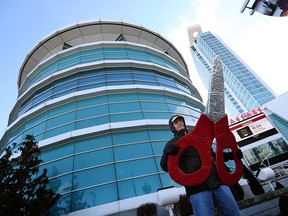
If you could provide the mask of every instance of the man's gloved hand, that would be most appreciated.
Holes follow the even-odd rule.
[[[233,154],[232,152],[225,152],[223,153],[224,155],[224,162],[225,162],[229,160],[233,160],[234,159]],[[236,153],[237,158],[240,160],[243,158],[243,154],[241,150],[242,149],[238,149]]]
[[[243,157],[243,154],[241,150],[242,149],[238,149],[237,153],[236,154],[237,157],[240,161]]]
[[[168,146],[166,150],[166,154],[169,155],[173,155],[174,156],[178,154],[179,148],[177,145],[173,144],[173,145]]]
[[[231,160],[233,160],[233,153],[231,152],[223,152],[224,162]]]

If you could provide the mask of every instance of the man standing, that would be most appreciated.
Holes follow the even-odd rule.
[[[222,63],[218,55],[215,59],[211,78],[207,104],[204,114],[201,115],[192,131],[188,133],[184,117],[177,115],[171,117],[169,121],[169,126],[172,133],[174,133],[174,137],[166,143],[160,163],[161,167],[164,171],[169,172],[170,177],[176,182],[184,186],[188,197],[192,205],[193,211],[195,216],[214,216],[214,203],[222,216],[240,216],[241,213],[230,189],[227,185],[237,183],[241,177],[242,171],[242,164],[240,159],[243,157],[241,150],[238,149],[235,138],[229,129],[227,115],[225,115],[224,102],[224,80]],[[229,160],[234,160],[236,166],[233,174],[228,172],[224,162]],[[216,137],[216,154],[212,150],[212,142]],[[231,152],[224,151],[227,147]]]
[[[215,165],[215,161],[213,159],[212,169],[211,173],[206,181],[196,186],[185,186],[186,194],[190,201],[192,205],[193,211],[195,216],[210,216],[214,215],[214,202],[217,207],[221,215],[226,216],[236,216],[241,215],[240,211],[229,187],[221,183],[218,177]],[[174,136],[170,141],[168,141],[164,149],[162,157],[160,163],[161,167],[164,171],[168,172],[168,158],[170,155],[174,156],[178,154],[179,148],[175,143],[188,133],[185,121],[183,117],[179,115],[176,115],[171,117],[169,121],[169,125],[170,129]],[[201,161],[198,153],[196,149],[192,147],[187,147],[182,153],[180,157],[179,164],[179,168],[185,173],[192,173],[200,169],[201,165]],[[233,159],[233,155],[229,152],[224,152],[224,161],[228,161],[229,159]],[[215,159],[215,153],[211,150],[211,157]],[[242,152],[237,153],[237,157],[242,157]]]

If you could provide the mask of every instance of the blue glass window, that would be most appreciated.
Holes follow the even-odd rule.
[[[71,203],[72,197],[71,199],[71,194],[66,195],[62,196],[60,200],[57,204],[57,206],[53,206],[52,209],[52,215],[60,215],[65,214],[71,212]]]
[[[171,138],[172,133],[170,132],[168,131],[170,130],[148,130],[148,132],[150,140],[166,140]],[[167,121],[167,127],[168,125],[168,119]]]
[[[142,113],[140,112],[131,112],[129,113],[125,113],[111,114],[110,117],[111,122],[116,122],[127,121],[128,118],[130,121],[135,120],[139,120],[144,119],[144,117]]]
[[[128,55],[129,60],[130,59],[144,61],[148,61],[149,60],[147,55],[143,55],[135,53],[133,53],[129,52]]]
[[[134,181],[135,186],[136,188],[137,196],[143,195],[154,192],[157,192],[157,189],[162,188],[162,187],[159,176],[157,175],[151,175],[153,176],[148,176],[140,178],[136,178]]]
[[[67,143],[67,144],[52,148],[41,152],[40,157],[40,158],[46,163],[50,161],[54,160],[67,156],[72,155],[74,152],[74,143]]]
[[[176,84],[174,80],[172,79],[168,79],[163,77],[159,77],[158,75],[157,79],[160,84],[161,82],[161,85],[165,85],[169,86],[176,87]]]
[[[75,211],[94,206],[100,205],[118,200],[118,192],[116,184],[114,183],[115,184],[111,184],[95,187],[97,188],[92,188],[84,190],[81,190],[73,193],[72,204],[72,211]]]
[[[162,112],[168,111],[168,107],[166,103],[152,102],[141,102],[141,106],[143,110],[149,110],[158,111],[156,110],[160,111],[164,111]]]
[[[162,174],[160,174],[161,184],[162,182],[162,187],[164,187],[177,186],[177,185],[171,178],[167,172],[166,172]]]
[[[148,132],[140,130],[138,131],[130,131],[127,136],[127,133],[113,133],[112,135],[113,145],[116,146],[114,145],[126,144],[130,143],[141,142],[149,140]]]
[[[107,105],[103,105],[101,106],[97,106],[84,108],[78,109],[76,113],[77,117],[78,120],[86,118],[99,116],[101,115],[105,115],[109,113],[108,107]]]
[[[132,80],[133,78],[132,74],[130,73],[131,74],[124,73],[126,74],[122,73],[119,73],[121,74],[107,74],[107,81],[111,81],[115,80],[113,81],[117,80],[115,81],[122,80],[126,81],[128,80]]]
[[[131,93],[129,94],[112,94],[108,95],[108,98],[109,102],[121,102],[138,100],[138,95],[135,93]]]
[[[134,74],[134,78],[135,80],[144,81],[153,81],[157,82],[157,80],[154,74],[152,77],[151,75],[139,74]]]
[[[106,149],[90,152],[78,155],[77,154],[74,158],[74,170],[82,169],[100,165],[102,164],[111,163],[114,161],[113,154],[113,149],[112,148]]]
[[[144,100],[149,101],[161,102],[163,101],[164,103],[165,99],[164,95],[160,95],[159,93],[159,95],[151,94],[139,94],[139,100],[142,100],[140,101]]]
[[[157,141],[159,142],[155,141],[151,142],[154,155],[159,155],[159,164],[158,162],[155,164],[159,165],[159,167],[160,169],[158,170],[163,170],[160,167],[160,155],[161,157],[165,146],[169,139],[170,140],[173,136],[171,131],[168,138],[167,136],[167,139],[166,139],[162,141]]]
[[[111,144],[112,146],[112,139],[111,134],[107,135],[103,135],[98,137],[94,137],[89,139],[75,141],[75,153],[86,151],[90,150],[97,149],[110,146]]]
[[[105,82],[101,82],[99,83],[89,84],[81,86],[77,89],[80,91],[90,89],[102,87],[107,85],[106,84]]]
[[[110,119],[108,113],[107,115],[95,117],[87,119],[84,119],[78,120],[77,119],[75,128],[76,130],[80,129],[90,127],[97,125],[105,124],[110,122]]]
[[[66,90],[67,91],[63,91],[59,93],[53,95],[53,99],[66,95],[77,91],[77,90],[76,86],[75,88]]]
[[[91,186],[99,184],[101,184],[112,181],[115,181],[116,177],[115,174],[115,170],[114,165],[106,165],[108,166],[104,166],[79,172],[74,173],[73,176],[73,190]]]
[[[106,94],[105,96],[96,97],[84,99],[77,102],[77,106],[78,110],[80,108],[84,108],[90,106],[97,105],[106,104],[108,102]]]
[[[59,126],[59,125],[64,124],[68,122],[70,122],[74,120],[75,120],[75,111],[71,112],[69,112],[62,115],[61,115],[48,119],[47,124],[47,129],[48,129]]]
[[[167,112],[160,112],[146,111],[142,114],[144,114],[144,118],[147,119],[169,119],[171,117],[171,113]]]
[[[41,91],[38,95],[36,92],[36,95],[33,100],[34,101],[33,104],[37,104],[38,102],[46,99],[47,98],[51,97],[51,96],[53,92],[53,90],[51,86],[50,89],[48,89],[44,91]]]
[[[59,62],[59,68],[63,69],[69,67],[73,66],[74,65],[79,64],[80,62],[79,54],[76,53],[76,54],[65,57],[62,58]]]
[[[105,76],[103,75],[99,76],[92,76],[79,79],[79,86],[86,84],[90,84],[102,81],[105,81]]]
[[[154,158],[146,158],[148,159],[136,160],[127,162],[117,163],[116,166],[117,177],[119,180],[127,178],[140,176],[148,174],[157,172],[157,166],[156,166]]]
[[[127,103],[121,102],[123,103],[110,103],[109,105],[109,109],[110,113],[126,112],[133,111],[137,111],[141,110],[140,103],[138,102],[125,102]]]
[[[137,196],[144,195],[150,193],[157,192],[157,189],[161,188],[162,186],[160,182],[160,178],[158,176],[154,175],[153,176],[149,176],[140,178],[130,179],[132,180],[121,181],[118,183],[119,195],[119,199],[125,199]]]
[[[132,159],[134,158],[138,158],[152,155],[152,151],[151,147],[150,142],[145,142],[147,143],[133,144],[116,147],[114,148],[115,158],[116,161]]]
[[[54,136],[75,130],[75,124],[73,121],[73,123],[62,125],[61,125],[57,127],[52,129],[46,130],[44,135],[44,139],[47,139]]]
[[[16,131],[12,133],[12,136],[11,134],[8,141],[9,143],[11,142],[20,143],[22,138],[22,134],[25,129],[25,125],[23,125],[19,127]]]
[[[64,113],[68,112],[72,110],[75,110],[76,108],[76,104],[74,101],[73,103],[69,103],[69,104],[62,105],[56,108],[49,111],[49,117],[54,117],[52,116],[60,115]]]
[[[112,86],[115,85],[129,85],[134,84],[134,81],[130,80],[131,81],[112,81],[108,84]]]
[[[119,197],[120,200],[129,198],[137,196],[136,195],[136,186],[134,182],[134,179],[130,180],[121,181],[118,183]]]
[[[160,86],[161,85],[157,82],[153,82],[141,81],[137,81],[136,79],[135,84],[142,85],[156,86]]]
[[[59,85],[55,87],[54,88],[53,94],[54,92],[54,94],[59,92],[68,90],[69,89],[77,87],[78,83],[78,80],[73,80],[75,81],[71,81],[64,84]]]
[[[58,175],[67,173],[72,171],[73,169],[73,157],[69,157],[50,163],[46,164],[40,167],[43,169],[46,168],[48,172],[47,171],[47,176],[50,177],[56,176]]]
[[[49,187],[56,193],[64,193],[68,192],[72,190],[72,174],[68,174],[70,175],[66,175],[59,177],[51,179],[49,179]],[[56,170],[55,171],[53,174],[55,174],[55,176],[56,176],[60,173]],[[67,206],[67,203],[66,204]]]

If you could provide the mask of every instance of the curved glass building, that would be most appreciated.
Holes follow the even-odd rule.
[[[177,186],[170,178],[168,174],[162,171],[159,164],[164,145],[172,136],[168,126],[168,119],[176,113],[185,116],[188,125],[191,129],[204,109],[201,96],[190,80],[187,66],[181,54],[172,44],[160,35],[143,27],[122,22],[96,21],[97,22],[80,23],[58,30],[42,40],[29,52],[20,69],[18,80],[19,96],[9,118],[8,127],[0,142],[1,150],[13,143],[20,143],[27,134],[34,135],[41,150],[41,158],[44,162],[40,169],[47,168],[51,188],[62,195],[61,201],[54,209],[54,214],[89,215],[111,215],[134,210],[142,203],[157,202],[157,189],[174,185]]]

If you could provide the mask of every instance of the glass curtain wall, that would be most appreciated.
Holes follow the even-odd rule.
[[[44,161],[40,170],[47,169],[52,190],[62,195],[61,201],[53,210],[54,216],[82,210],[92,211],[105,210],[107,214],[119,214],[123,200],[150,195],[156,199],[157,189],[172,186],[180,187],[160,168],[159,163],[164,146],[173,135],[169,130],[168,121],[173,114],[182,114],[185,118],[188,126],[191,130],[204,109],[201,97],[189,77],[187,67],[181,55],[171,43],[161,36],[148,29],[121,22],[94,22],[79,24],[56,32],[49,36],[32,49],[21,67],[18,81],[19,97],[10,115],[8,128],[0,142],[1,149],[13,143],[20,143],[27,134],[34,135],[41,150],[40,158]],[[129,202],[129,209],[136,209],[139,205]],[[109,204],[112,208],[102,207]],[[143,202],[149,202],[142,197]]]

